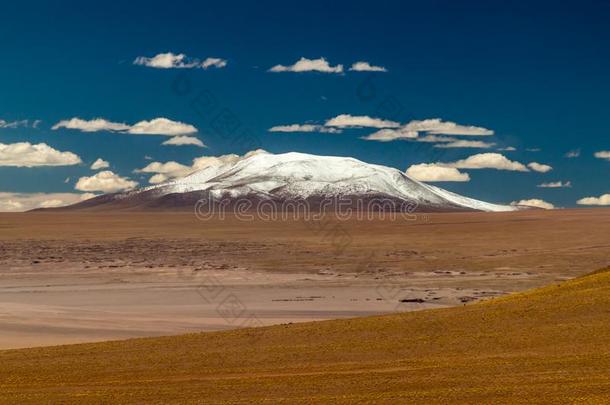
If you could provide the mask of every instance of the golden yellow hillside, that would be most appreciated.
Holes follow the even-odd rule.
[[[62,402],[133,403],[189,402],[196,403],[502,403],[610,403],[610,271],[606,270],[588,276],[536,290],[463,307],[407,313],[387,316],[278,326],[234,331],[0,352],[0,401],[7,403],[57,403]]]

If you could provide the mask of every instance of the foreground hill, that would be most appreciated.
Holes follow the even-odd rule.
[[[236,155],[201,158],[191,173],[163,183],[130,191],[99,196],[60,210],[173,209],[192,209],[200,200],[224,206],[238,204],[241,210],[252,210],[269,209],[269,203],[274,204],[279,211],[294,206],[295,202],[303,203],[316,211],[338,206],[345,208],[349,206],[362,211],[380,210],[412,212],[497,211],[515,211],[517,207],[489,203],[465,197],[418,181],[394,168],[366,163],[353,158],[314,155],[294,152],[281,154],[273,154],[258,150],[241,157]]]
[[[286,325],[236,331],[0,352],[0,402],[140,402],[256,403],[369,402],[405,403],[454,402],[482,403],[553,402],[609,403],[610,394],[610,272],[606,269],[585,277],[540,289],[463,307],[357,319]]]

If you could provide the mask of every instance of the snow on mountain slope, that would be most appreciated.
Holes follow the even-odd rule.
[[[416,203],[421,206],[440,210],[447,209],[462,209],[486,211],[514,211],[515,207],[488,203],[461,196],[439,188],[416,181],[397,169],[366,163],[353,158],[325,156],[319,156],[293,152],[281,154],[273,154],[262,151],[256,151],[239,158],[220,160],[215,160],[215,164],[203,168],[183,178],[128,193],[130,197],[147,190],[157,197],[162,196],[197,192],[206,193],[216,198],[234,198],[249,197],[281,199],[337,198],[342,197],[385,197]]]

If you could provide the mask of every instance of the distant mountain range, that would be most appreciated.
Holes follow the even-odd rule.
[[[229,161],[220,161],[184,177],[161,184],[128,191],[99,196],[59,210],[114,210],[138,209],[179,210],[192,209],[200,201],[228,206],[242,204],[242,209],[262,203],[287,204],[294,202],[306,203],[312,209],[335,207],[340,204],[363,210],[402,210],[406,207],[413,211],[424,212],[477,211],[497,212],[518,210],[518,207],[488,203],[459,195],[431,185],[414,180],[399,170],[381,165],[368,164],[353,158],[322,156],[294,152],[281,154],[273,154],[262,151],[257,151]]]

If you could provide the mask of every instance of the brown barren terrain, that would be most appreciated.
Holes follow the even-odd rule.
[[[0,348],[13,348],[229,329],[239,327],[352,317],[453,306],[562,281],[610,264],[610,209],[585,210],[529,211],[509,213],[480,213],[424,214],[412,219],[339,220],[327,217],[321,220],[239,221],[234,217],[201,221],[192,213],[46,213],[0,214]]]
[[[166,267],[191,264],[196,265],[206,260],[242,265],[252,269],[274,272],[314,272],[328,268],[349,272],[364,272],[372,268],[381,271],[432,271],[442,269],[494,272],[504,268],[519,271],[534,271],[541,276],[548,275],[576,276],[606,261],[610,247],[610,209],[540,210],[503,213],[442,213],[417,215],[414,219],[356,220],[341,221],[328,217],[318,221],[290,220],[262,220],[244,221],[228,216],[224,219],[201,221],[192,213],[46,213],[0,214],[1,261],[4,265],[15,262],[21,265],[80,263],[103,266],[111,262],[118,266],[140,264]]]

